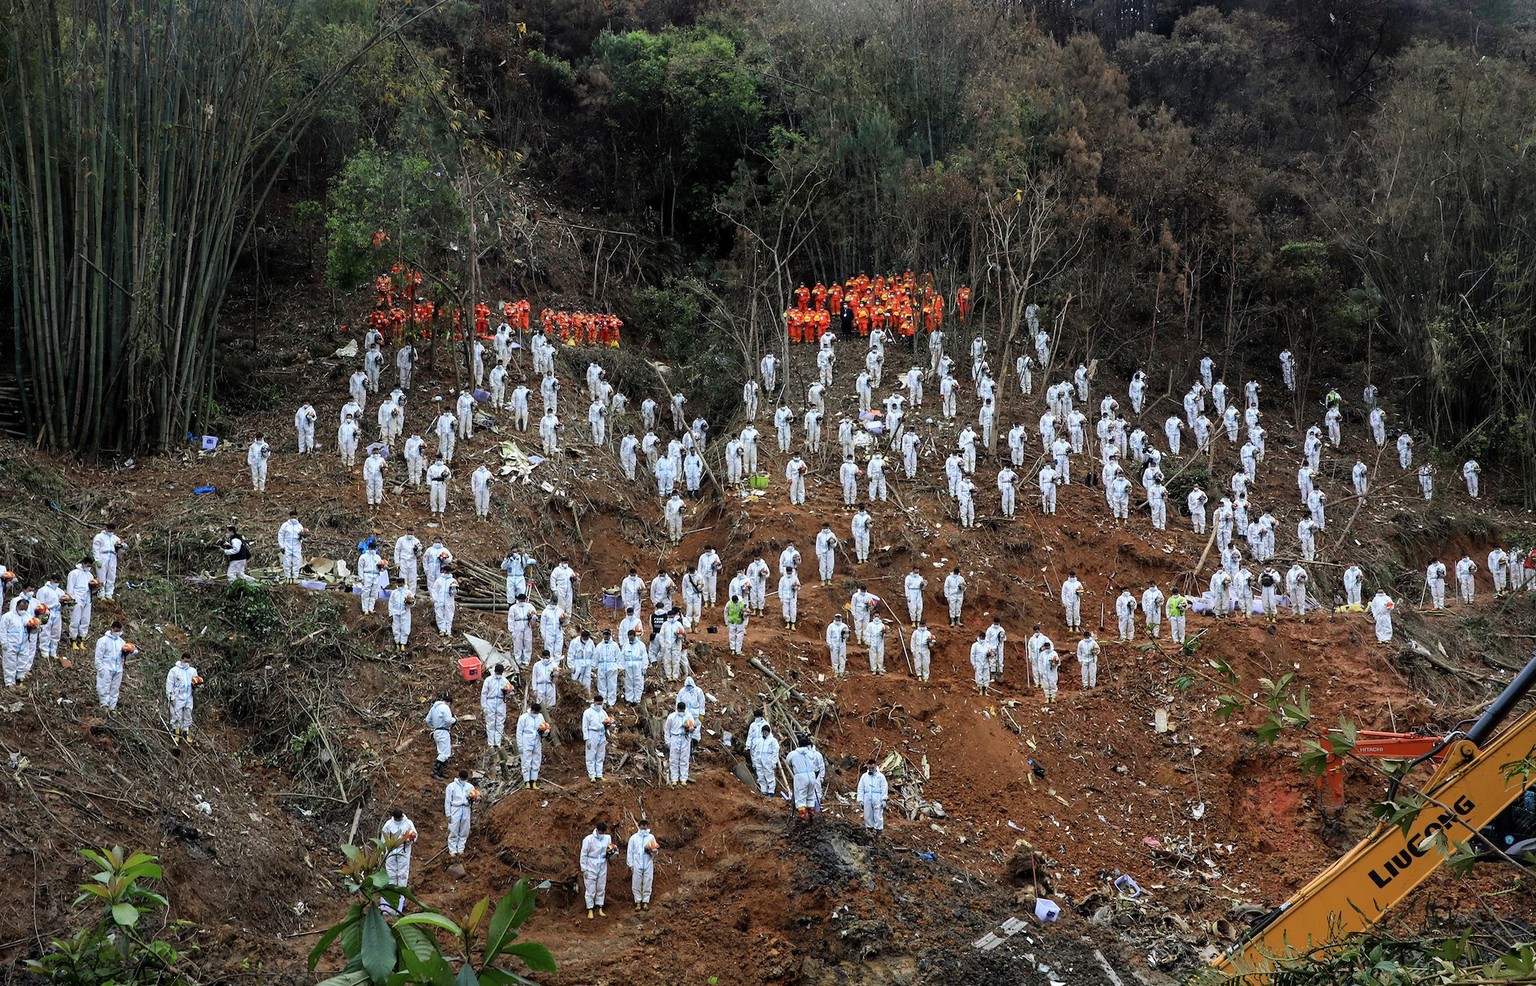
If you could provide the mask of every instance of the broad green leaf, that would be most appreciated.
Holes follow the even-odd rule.
[[[553,973],[557,971],[554,957],[547,947],[539,943],[526,941],[512,944],[505,949],[504,954],[509,955],[514,955],[522,959],[531,971]]]
[[[468,919],[463,926],[466,935],[472,935],[477,931],[489,907],[490,899],[487,895],[477,901],[473,907]]]
[[[412,982],[421,986],[452,986],[453,978],[453,970],[441,954],[435,952],[429,957],[424,959],[409,951],[402,953],[402,958]]]
[[[1230,695],[1221,695],[1217,697],[1218,705],[1213,717],[1216,722],[1223,723],[1230,721],[1234,716],[1246,706],[1246,700],[1240,696]]]
[[[419,925],[430,925],[444,930],[458,938],[462,938],[464,933],[460,926],[448,918],[435,912],[425,911],[399,918],[395,923],[395,927]]]
[[[512,920],[512,927],[519,930],[532,914],[536,904],[536,893],[529,885],[526,877],[518,879],[511,893],[521,896],[516,914]]]
[[[1320,744],[1314,741],[1308,741],[1303,745],[1307,748],[1299,755],[1299,764],[1304,776],[1310,776],[1321,777],[1326,773],[1328,760],[1330,756],[1329,751]]]
[[[123,927],[132,927],[138,922],[140,911],[133,905],[126,902],[119,902],[112,907],[112,916],[115,923]]]
[[[515,936],[515,929],[512,924],[518,902],[515,890],[503,896],[498,902],[490,920],[484,954],[486,962],[494,962],[501,951]]]
[[[349,909],[344,919],[324,932],[319,941],[309,954],[308,961],[308,970],[313,971],[321,958],[335,940],[349,927],[353,926],[359,921],[361,916],[360,905],[354,903]]]
[[[475,970],[468,961],[462,965],[454,979],[452,986],[479,986],[479,980]]]
[[[360,909],[358,919],[343,930],[341,941],[344,954],[350,958],[360,954],[362,945],[362,917],[367,905]]]
[[[438,952],[438,948],[431,936],[418,925],[400,926],[396,924],[396,933],[406,950],[402,955],[411,954],[425,962]]]
[[[359,969],[344,972],[322,981],[318,986],[359,986],[369,980],[369,976],[366,971]]]
[[[479,971],[480,986],[536,986],[532,981],[516,973],[498,966],[486,966]]]
[[[360,953],[362,964],[374,986],[382,986],[395,969],[397,950],[395,937],[379,909],[370,905],[364,913],[362,921],[362,948]]]

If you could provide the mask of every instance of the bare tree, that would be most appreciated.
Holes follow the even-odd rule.
[[[986,215],[978,233],[984,238],[982,248],[995,289],[1003,366],[1007,366],[1020,332],[1026,323],[1026,308],[1038,297],[1040,285],[1053,281],[1071,266],[1083,242],[1082,228],[1068,221],[1061,208],[1062,197],[1059,187],[1049,174],[1036,172],[1026,176],[1010,193],[991,190],[985,196]]]

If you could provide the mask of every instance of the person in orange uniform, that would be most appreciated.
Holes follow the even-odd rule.
[[[426,337],[430,338],[431,330],[437,314],[437,307],[433,302],[424,300],[413,303],[410,316],[418,329],[426,333]]]
[[[375,285],[377,298],[376,307],[387,308],[393,305],[393,283],[391,277],[387,274],[382,274],[376,278]]]
[[[828,288],[827,299],[827,309],[831,312],[835,313],[840,312],[842,308],[843,292],[842,284],[834,283]]]
[[[819,281],[812,290],[812,296],[815,310],[825,310],[827,297],[827,287]]]
[[[967,320],[970,310],[971,304],[971,288],[967,285],[962,285],[957,289],[956,296],[956,302],[957,314],[960,322],[963,323]]]
[[[379,332],[386,341],[390,341],[391,325],[390,311],[385,307],[381,306],[376,308],[367,316],[370,327]]]
[[[802,282],[794,292],[796,309],[802,312],[808,310],[810,295],[810,289]]]

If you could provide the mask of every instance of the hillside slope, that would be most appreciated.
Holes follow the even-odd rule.
[[[336,340],[262,341],[289,400],[313,399],[320,413],[320,454],[293,455],[290,405],[246,417],[242,431],[266,431],[276,449],[267,494],[250,492],[239,434],[212,455],[186,454],[103,468],[48,461],[8,446],[3,559],[30,580],[63,569],[108,517],[128,542],[119,605],[100,605],[95,630],[120,614],[144,650],[115,717],[95,709],[88,655],[72,669],[43,665],[26,693],[5,696],[0,736],[14,773],[5,855],[13,872],[33,874],[34,895],[0,904],[0,945],[24,955],[66,925],[76,846],[123,842],[164,856],[175,914],[200,925],[206,978],[299,981],[309,933],[340,912],[336,843],[368,836],[397,804],[423,829],[411,882],[429,902],[454,912],[523,874],[552,883],[526,933],[556,950],[561,982],[826,983],[1113,981],[1101,962],[1146,981],[1195,961],[1198,946],[1224,943],[1234,905],[1276,905],[1366,830],[1371,779],[1351,770],[1347,810],[1329,812],[1292,759],[1297,744],[1257,745],[1258,708],[1217,724],[1216,696],[1294,671],[1321,725],[1345,716],[1369,728],[1447,727],[1476,709],[1519,658],[1494,632],[1522,632],[1532,619],[1530,596],[1493,599],[1484,575],[1477,604],[1434,615],[1416,609],[1423,557],[1481,556],[1522,522],[1450,487],[1425,505],[1391,453],[1381,457],[1352,420],[1342,449],[1326,452],[1322,483],[1333,499],[1313,594],[1337,594],[1337,566],[1356,561],[1397,589],[1403,634],[1449,652],[1434,664],[1375,640],[1367,619],[1325,611],[1278,621],[1191,619],[1194,654],[1114,642],[1113,599],[1121,587],[1205,585],[1212,563],[1180,511],[1157,533],[1142,512],[1114,527],[1097,486],[1063,488],[1058,515],[1044,518],[1026,490],[1016,519],[997,516],[994,457],[982,454],[977,528],[959,529],[941,466],[958,427],[923,409],[924,458],[917,480],[892,479],[892,500],[874,504],[875,550],[865,566],[841,556],[830,585],[806,576],[797,630],[783,629],[774,598],[747,634],[747,652],[795,687],[787,705],[814,728],[830,766],[826,814],[807,830],[736,777],[723,732],[739,735],[763,695],[783,688],[724,648],[724,634],[693,633],[692,672],[713,699],[694,785],[663,786],[654,724],[676,689],[653,676],[644,712],[621,706],[606,784],[594,788],[584,776],[577,726],[582,703],[564,679],[542,791],[525,793],[486,775],[463,879],[447,872],[441,799],[421,718],[431,694],[448,688],[460,713],[475,710],[479,689],[456,679],[463,638],[440,639],[421,603],[409,652],[393,654],[384,610],[364,617],[353,596],[286,586],[246,593],[223,588],[214,542],[232,520],[253,542],[257,575],[275,562],[275,530],[292,507],[312,531],[306,554],[349,559],[370,530],[391,542],[409,524],[471,564],[465,595],[489,600],[500,588],[488,578],[510,539],[530,546],[546,570],[565,555],[583,577],[576,624],[600,629],[618,622],[594,598],[629,568],[680,570],[715,545],[729,575],[794,539],[806,556],[823,519],[851,545],[836,479],[835,418],[857,409],[846,368],[829,393],[829,433],[803,508],[787,503],[783,463],[762,420],[766,495],[748,497],[710,485],[689,510],[680,547],[665,543],[653,482],[625,483],[612,448],[592,448],[578,427],[587,358],[613,364],[609,352],[562,354],[567,452],[534,469],[532,485],[497,486],[490,520],[472,517],[466,474],[509,436],[533,450],[537,436],[482,432],[462,443],[445,526],[429,525],[422,490],[389,491],[379,511],[365,508],[359,476],[338,463],[331,431],[352,365],[328,355]],[[850,647],[848,678],[831,676],[821,631],[860,581],[901,611],[900,579],[914,566],[929,576],[929,623],[943,624],[937,583],[957,563],[973,586],[959,629],[938,625],[931,683],[909,677],[893,633],[884,678],[865,674],[863,647]],[[663,845],[654,912],[631,913],[623,866],[609,877],[610,917],[588,923],[574,881],[579,839],[600,819],[625,836],[645,814]],[[1036,622],[1067,652],[1071,644],[1055,594],[1069,569],[1090,589],[1084,623],[1104,633],[1099,689],[1081,692],[1070,659],[1054,706],[1024,685],[1022,643]],[[941,803],[945,818],[889,816],[886,838],[873,846],[848,803],[861,761],[895,752],[930,768],[923,798]],[[1282,571],[1292,559],[1300,427],[1322,414],[1272,411],[1270,453],[1253,498],[1276,509]],[[199,702],[197,745],[177,757],[164,736],[158,680],[184,645],[211,682]],[[1010,632],[1007,673],[988,696],[975,694],[966,647],[995,614]],[[969,945],[1008,918],[1031,914],[1037,882],[1064,907],[1062,923],[988,953]],[[443,359],[417,376],[405,430],[426,429],[428,396],[455,392]],[[1028,400],[1005,378],[999,430],[1038,420],[1051,373]],[[455,630],[505,640],[504,609],[464,605]],[[1429,891],[1448,912],[1495,876],[1437,877]],[[797,411],[815,368],[808,346],[791,352],[782,377]],[[455,764],[490,770],[476,723],[458,731]],[[1346,485],[1356,455],[1372,465],[1373,494],[1355,511]],[[1141,417],[1154,437],[1177,399],[1162,396]],[[1147,893],[1116,903],[1111,879],[1128,872]],[[1236,450],[1218,437],[1212,475],[1236,468]],[[1220,368],[1230,383],[1267,371],[1236,363]],[[1230,664],[1241,683],[1219,682],[1208,661]],[[1093,390],[1124,395],[1106,367]],[[888,348],[888,378],[903,368],[896,346]],[[845,368],[863,350],[841,342]],[[1199,464],[1188,454],[1167,472]]]

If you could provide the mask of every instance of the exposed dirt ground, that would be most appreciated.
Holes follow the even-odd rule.
[[[371,527],[390,542],[410,523],[426,542],[440,532],[457,557],[496,566],[510,535],[533,546],[544,568],[568,554],[589,597],[636,564],[642,575],[691,563],[711,543],[725,556],[724,582],[760,551],[771,562],[791,537],[807,557],[823,519],[851,544],[835,476],[837,412],[855,408],[848,342],[806,506],[789,506],[770,426],[762,424],[767,496],[746,498],[709,487],[687,516],[682,547],[665,544],[653,485],[624,483],[613,451],[585,443],[584,352],[563,357],[568,455],[536,468],[533,486],[497,486],[491,520],[473,519],[466,477],[510,427],[462,443],[446,526],[427,524],[424,491],[390,492],[376,513],[364,507],[360,476],[338,463],[333,425],[352,367],[328,355],[345,337],[320,333],[297,344],[261,339],[270,399],[211,457],[191,452],[107,467],[50,461],[9,445],[4,523],[13,540],[35,519],[71,558],[108,517],[127,541],[119,603],[98,606],[95,630],[120,613],[147,653],[129,672],[122,713],[106,720],[95,707],[88,654],[72,669],[41,665],[31,690],[4,698],[0,742],[12,759],[3,843],[8,868],[32,893],[0,896],[0,952],[16,959],[67,926],[76,846],[123,842],[164,856],[175,914],[202,926],[200,970],[209,981],[299,980],[311,936],[346,905],[331,870],[360,808],[357,839],[373,834],[391,805],[403,806],[423,831],[411,882],[426,900],[455,914],[524,874],[551,884],[525,934],[555,950],[562,983],[1103,983],[1160,977],[1197,962],[1199,946],[1223,943],[1234,904],[1277,905],[1365,832],[1376,781],[1351,767],[1346,807],[1333,811],[1294,761],[1300,737],[1260,747],[1256,709],[1218,725],[1215,697],[1294,670],[1322,726],[1347,716],[1365,728],[1445,727],[1474,713],[1521,662],[1520,643],[1496,635],[1531,632],[1532,596],[1495,600],[1484,572],[1479,602],[1438,615],[1416,611],[1424,558],[1484,557],[1495,539],[1532,531],[1530,517],[1498,509],[1499,476],[1486,477],[1492,499],[1473,504],[1457,482],[1427,505],[1391,450],[1380,456],[1355,414],[1342,449],[1325,453],[1323,485],[1333,499],[1313,593],[1328,601],[1344,565],[1357,560],[1400,599],[1400,635],[1447,648],[1441,667],[1374,638],[1368,619],[1326,611],[1278,622],[1190,619],[1195,654],[1114,642],[1113,599],[1121,587],[1185,585],[1207,545],[1175,508],[1167,532],[1152,531],[1144,510],[1114,528],[1097,486],[1065,487],[1056,517],[1043,517],[1026,489],[1015,520],[998,517],[992,456],[978,469],[980,527],[962,532],[943,490],[942,460],[958,424],[930,423],[918,480],[893,479],[893,500],[877,504],[874,557],[820,585],[808,563],[797,631],[783,630],[775,599],[749,629],[747,647],[806,696],[796,712],[813,718],[830,765],[827,811],[808,831],[737,778],[722,732],[740,734],[769,679],[725,650],[724,632],[694,634],[693,672],[713,699],[692,786],[660,786],[656,743],[632,708],[622,706],[604,785],[587,782],[576,726],[583,703],[566,681],[554,719],[561,737],[545,759],[543,791],[518,792],[487,778],[462,880],[446,872],[442,794],[420,718],[433,691],[451,689],[459,712],[477,711],[478,688],[456,680],[452,665],[469,647],[435,634],[428,606],[418,603],[411,651],[390,652],[387,615],[361,616],[354,597],[280,587],[270,628],[204,622],[228,617],[215,541],[231,518],[252,541],[255,570],[275,563],[275,529],[293,506],[312,530],[307,554],[351,559]],[[869,676],[862,647],[850,647],[848,679],[831,676],[821,631],[860,580],[905,615],[899,582],[914,564],[929,577],[928,615],[939,642],[930,684],[908,677],[896,636],[888,637],[887,677]],[[609,917],[588,923],[575,884],[578,843],[596,820],[607,820],[623,839],[646,814],[662,845],[652,912],[633,912],[623,865],[609,873]],[[1098,690],[1079,690],[1074,660],[1063,664],[1061,701],[1048,707],[1024,684],[1022,650],[1033,623],[1070,651],[1056,590],[1069,569],[1088,585],[1083,617],[1104,643]],[[884,840],[873,845],[848,804],[861,761],[895,750],[931,766],[925,793],[948,817],[909,820],[892,810]],[[1322,411],[1269,408],[1270,455],[1251,500],[1277,514],[1282,572],[1295,553],[1297,434]],[[207,675],[231,678],[201,700],[196,748],[175,758],[164,739],[157,685],[171,654],[189,640]],[[261,702],[291,681],[321,695],[300,770],[274,739]],[[1009,630],[1007,674],[988,697],[975,694],[966,648],[995,614]],[[1064,909],[1057,925],[1031,927],[992,953],[969,945],[1010,917],[1031,915],[1037,880]],[[1447,915],[1502,876],[1486,871],[1463,880],[1440,874],[1417,896]],[[243,447],[255,429],[267,432],[276,450],[267,494],[250,492]],[[1067,375],[1058,365],[1026,402],[1007,374],[999,430],[1040,417],[1043,385]],[[972,584],[962,628],[945,627],[938,584],[956,562]],[[427,370],[411,393],[406,432],[426,428],[428,396],[454,393],[452,372]],[[292,453],[292,408],[307,396],[320,412],[317,456]],[[460,609],[458,629],[504,641],[505,610]],[[487,770],[478,723],[459,729],[455,764]],[[797,410],[813,367],[810,348],[794,352],[784,375]],[[1357,455],[1372,466],[1373,493],[1356,513],[1347,474]],[[1207,492],[1217,501],[1237,452],[1220,436]],[[1156,441],[1178,398],[1161,397],[1140,418]],[[663,714],[673,692],[655,675],[645,714]],[[1093,389],[1124,396],[1124,375],[1102,366]],[[578,623],[602,628],[618,621],[590,600]],[[1146,892],[1121,902],[1109,884],[1125,872]],[[1530,917],[1528,897],[1495,897],[1491,906]],[[1263,367],[1226,366],[1229,385],[1270,373]],[[1241,683],[1213,682],[1212,659],[1228,662]],[[887,383],[906,363],[893,346]],[[1169,732],[1153,729],[1158,709],[1168,709]],[[470,596],[495,588],[472,573]]]

